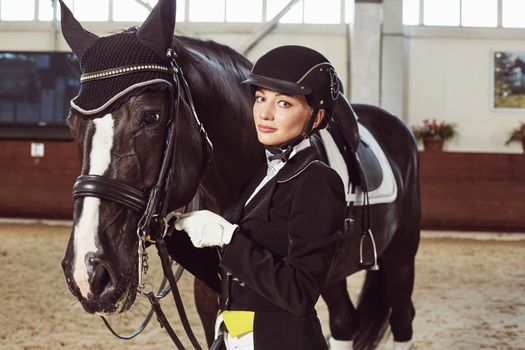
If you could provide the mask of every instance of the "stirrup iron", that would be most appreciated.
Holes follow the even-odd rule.
[[[375,271],[379,270],[379,268],[377,256],[377,251],[375,241],[372,233],[370,229],[367,229],[369,230],[363,232],[360,239],[360,244],[359,251],[360,257],[359,262],[359,266],[365,269]],[[373,255],[374,257],[373,262],[365,262],[363,258],[363,252],[364,240],[366,236],[369,236],[372,244],[373,251]]]

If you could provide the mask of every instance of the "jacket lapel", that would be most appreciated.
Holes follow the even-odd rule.
[[[243,215],[244,207],[247,200],[252,193],[265,176],[267,171],[267,167],[266,162],[259,170],[245,188],[242,193],[238,200],[234,202],[231,206],[227,208],[223,215],[225,219],[232,223],[239,223]]]
[[[260,190],[251,200],[244,209],[244,214],[242,220],[246,220],[255,217],[266,220],[269,220],[269,207],[275,190],[278,184],[287,182],[297,176],[312,163],[318,161],[319,157],[314,147],[309,147],[306,149],[301,151],[291,158],[279,172],[264,186]],[[260,181],[259,180],[242,203],[244,203]]]
[[[262,187],[259,191],[250,201],[244,208],[243,219],[244,220],[254,217],[263,218],[261,219],[267,220],[269,219],[268,214],[269,205],[275,189],[277,184],[276,179],[276,175]]]
[[[302,172],[309,166],[314,163],[319,161],[319,155],[315,147],[311,146],[298,153],[287,162],[287,163],[276,176],[277,183],[284,183],[296,177]]]

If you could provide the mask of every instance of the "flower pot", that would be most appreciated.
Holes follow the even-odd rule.
[[[443,147],[444,140],[440,139],[427,139],[423,138],[424,149],[425,151],[436,152],[442,151]]]

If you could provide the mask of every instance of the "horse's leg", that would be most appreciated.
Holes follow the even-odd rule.
[[[391,312],[389,320],[394,340],[394,350],[411,349],[412,345],[412,334],[413,336],[412,322],[415,315],[415,309],[411,298],[414,282],[414,264],[407,263],[399,266],[385,264],[387,280],[387,286],[389,293],[391,308]]]
[[[412,322],[415,315],[415,309],[412,300],[412,294],[414,285],[415,269],[415,257],[419,243],[419,230],[418,226],[413,226],[409,229],[398,229],[391,243],[383,255],[386,282],[391,310],[389,321],[393,335],[394,341],[394,350],[412,349],[412,334],[413,336]]]
[[[217,314],[217,294],[205,284],[195,277],[194,282],[194,295],[197,311],[202,322],[207,342],[209,348],[214,340],[214,326]]]
[[[330,344],[330,349],[352,350],[353,336],[358,326],[358,321],[357,312],[352,302],[348,293],[346,279],[344,279],[339,282],[326,286],[321,293],[322,298],[326,303],[328,308],[330,329],[331,333]]]

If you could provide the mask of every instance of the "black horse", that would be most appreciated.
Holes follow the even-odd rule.
[[[74,204],[74,226],[62,265],[68,286],[88,313],[113,313],[128,311],[135,299],[139,282],[137,228],[141,215],[134,204],[111,195],[116,188],[150,196],[159,175],[167,138],[173,130],[173,161],[168,171],[173,183],[166,195],[170,197],[168,210],[179,208],[191,201],[198,189],[202,207],[221,213],[233,202],[247,182],[264,162],[264,153],[256,137],[250,110],[254,100],[250,89],[238,83],[247,76],[251,67],[250,62],[231,49],[213,42],[173,36],[175,12],[173,0],[160,0],[143,25],[109,37],[99,38],[83,29],[62,3],[62,24],[64,37],[81,61],[92,53],[91,47],[98,43],[112,42],[101,59],[107,68],[104,77],[87,75],[85,79],[100,79],[105,85],[95,91],[96,98],[119,104],[108,113],[87,112],[74,103],[68,119],[81,159],[81,180],[85,182],[95,178],[104,189],[97,194],[77,195]],[[371,205],[370,210],[370,229],[378,238],[379,271],[368,271],[357,308],[353,305],[347,292],[346,277],[359,270],[359,230],[349,230],[338,254],[339,263],[322,293],[329,310],[331,336],[340,340],[354,340],[354,349],[370,349],[376,346],[390,323],[395,342],[409,342],[412,337],[412,322],[415,312],[411,299],[414,280],[414,261],[419,241],[420,208],[417,151],[413,136],[400,119],[378,108],[364,105],[353,105],[361,124],[370,131],[386,154],[394,175],[398,193],[393,202]],[[125,48],[117,45],[130,35],[136,37],[141,44],[162,56],[169,48],[173,49],[191,91],[192,100],[180,81],[172,82],[167,78],[125,95],[105,96],[115,85],[113,76],[120,76],[121,63],[112,61],[125,55]],[[166,238],[169,254],[196,276],[195,299],[209,341],[213,338],[213,324],[216,313],[216,289],[217,253],[212,249],[194,249],[185,234],[174,233]],[[208,157],[203,134],[193,114],[191,100],[214,146],[207,168],[203,173],[203,165]],[[355,207],[355,227],[361,227],[362,207]],[[179,106],[174,108],[174,96]]]

